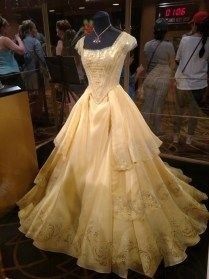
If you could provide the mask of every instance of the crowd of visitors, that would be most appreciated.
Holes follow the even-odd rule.
[[[197,126],[197,119],[200,114],[200,107],[205,97],[207,90],[208,60],[209,58],[209,14],[205,11],[200,11],[195,14],[191,23],[192,27],[191,32],[183,36],[176,54],[174,48],[173,43],[166,38],[168,27],[167,21],[162,18],[157,19],[154,26],[154,38],[144,45],[144,52],[146,59],[146,63],[138,67],[135,73],[130,74],[129,95],[135,101],[137,97],[137,90],[138,84],[142,83],[141,98],[141,111],[147,123],[156,135],[160,136],[164,133],[162,122],[166,100],[171,84],[176,87],[175,94],[175,115],[173,123],[174,129],[173,143],[179,143],[180,135],[184,111],[188,109],[188,129],[186,143],[190,145]],[[47,66],[45,59],[46,54],[45,52],[46,42],[42,33],[38,32],[37,28],[34,22],[30,20],[24,20],[20,26],[17,35],[12,39],[8,37],[9,24],[6,19],[0,17],[0,79],[3,84],[12,85],[18,85],[30,92],[35,93],[42,104],[45,88],[45,81],[48,77]],[[58,39],[56,49],[56,55],[60,56],[74,56],[80,73],[82,72],[81,65],[74,48],[76,42],[78,38],[86,32],[85,27],[80,28],[77,33],[72,27],[67,19],[57,21],[56,26],[56,31]],[[92,23],[87,22],[88,30],[92,32]],[[121,83],[123,86],[124,78],[124,69],[121,75]],[[131,53],[130,65],[135,57]]]

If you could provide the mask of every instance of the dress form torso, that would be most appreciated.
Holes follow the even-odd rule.
[[[101,12],[96,13],[96,14],[93,19],[94,21],[94,27],[95,33],[94,31],[85,37],[84,42],[84,48],[87,49],[101,49],[112,46],[113,44],[116,40],[119,35],[120,35],[121,31],[113,27],[110,22],[109,15],[105,12],[99,11]],[[108,29],[101,35],[99,43],[95,43],[94,41],[97,36],[98,35],[102,33],[107,27]]]

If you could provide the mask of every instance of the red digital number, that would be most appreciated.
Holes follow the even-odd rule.
[[[181,10],[181,16],[184,16],[186,13],[186,7],[182,7]]]
[[[165,11],[165,17],[181,17],[185,16],[186,12],[186,7],[179,7],[175,8],[166,8]]]
[[[171,9],[170,8],[166,8],[165,13],[165,17],[170,17],[171,13]]]
[[[176,11],[176,16],[180,16],[181,14],[181,8],[177,8]]]
[[[175,18],[176,14],[176,9],[174,7],[172,10],[172,16],[174,16]]]

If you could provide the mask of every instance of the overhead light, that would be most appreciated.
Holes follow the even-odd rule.
[[[80,6],[79,8],[80,10],[84,10],[86,8],[84,6]]]
[[[119,3],[113,3],[113,6],[119,6]]]
[[[54,11],[56,10],[52,9],[48,11],[51,13],[56,12]]]

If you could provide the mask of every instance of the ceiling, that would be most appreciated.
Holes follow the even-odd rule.
[[[82,7],[89,8],[93,8],[98,6],[109,7],[113,6],[114,2],[116,5],[117,3],[120,4],[126,2],[123,0],[114,0],[116,1],[110,0],[72,0],[64,0],[59,2],[56,0],[49,0],[47,1],[49,9],[50,8],[55,7],[62,7],[75,8]]]
[[[119,10],[124,9],[126,0],[63,0],[59,1],[55,0],[45,0],[48,4],[48,11],[71,15],[78,14],[86,14],[93,13],[99,9],[100,10],[115,11]],[[44,0],[4,0],[0,0],[0,9],[8,13],[12,11],[29,10],[33,10],[39,8],[41,4]],[[141,1],[137,0],[132,0],[134,6],[139,6]]]
[[[110,0],[65,0],[59,3],[57,0],[50,0],[52,1],[48,1],[48,7],[49,11],[51,10],[55,10],[55,12],[61,12],[65,14],[84,14],[94,13],[95,11],[102,10],[115,10],[115,11],[119,10],[124,7],[125,0],[114,0],[116,1]],[[114,6],[113,4],[119,4]]]

